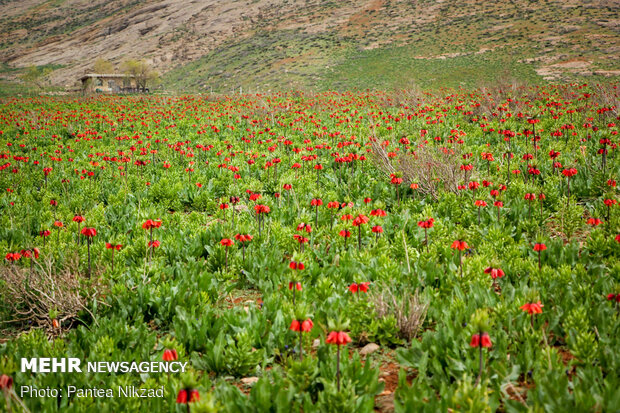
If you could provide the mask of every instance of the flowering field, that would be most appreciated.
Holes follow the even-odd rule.
[[[241,412],[252,411],[357,412],[380,411],[616,411],[620,405],[620,215],[618,208],[618,92],[614,86],[567,85],[504,91],[447,91],[417,95],[373,92],[169,97],[11,98],[0,101],[0,253],[0,407],[14,411],[142,411]],[[22,371],[21,358],[70,358],[93,361],[188,363],[184,373],[134,372],[31,373]],[[119,397],[67,394],[67,386],[104,389],[133,386],[137,389],[163,389],[163,397]],[[66,390],[56,397],[22,394],[22,386]]]

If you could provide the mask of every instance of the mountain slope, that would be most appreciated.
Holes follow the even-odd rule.
[[[89,71],[95,58],[101,57],[117,64],[128,58],[144,58],[163,75],[166,88],[185,90],[228,90],[240,88],[258,90],[305,87],[333,88],[404,87],[412,81],[425,86],[457,86],[503,78],[519,78],[525,81],[586,79],[594,75],[617,78],[620,74],[620,3],[616,0],[566,0],[489,2],[468,0],[457,2],[429,0],[358,0],[346,1],[292,0],[236,0],[223,2],[212,0],[111,0],[0,1],[0,60],[8,68],[55,65],[49,79],[52,84],[69,87],[82,74]],[[13,80],[17,71],[4,70],[3,77]]]

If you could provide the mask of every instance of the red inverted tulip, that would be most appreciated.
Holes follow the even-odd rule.
[[[8,390],[12,390],[11,389],[13,385],[13,378],[9,376],[4,374],[0,376],[0,391]]]
[[[157,221],[150,219],[143,223],[142,228],[145,229],[157,228],[161,227],[162,223],[161,221]]]
[[[234,241],[230,239],[223,239],[220,241],[221,245],[228,247],[232,246],[234,243]]]
[[[183,389],[179,391],[177,398],[176,403],[180,404],[184,404],[196,402],[200,400],[200,398],[198,390],[194,389]]]
[[[97,233],[95,228],[88,228],[86,227],[81,230],[81,234],[89,238],[90,238],[94,237]]]
[[[291,261],[288,267],[294,270],[301,270],[305,269],[304,263]]]
[[[542,313],[542,308],[544,305],[543,306],[539,300],[537,303],[527,303],[519,308],[531,315],[532,314],[537,314]]]
[[[451,247],[452,249],[456,249],[460,251],[462,251],[470,247],[468,245],[466,242],[460,240],[456,240],[452,243]]]
[[[503,270],[498,268],[487,267],[484,271],[486,274],[490,274],[492,278],[493,279],[500,278],[504,276],[505,274]]]
[[[326,343],[333,344],[335,344],[339,346],[344,345],[351,342],[351,338],[349,336],[346,332],[338,331],[333,331],[328,334],[328,335],[326,339]]]
[[[165,351],[164,349],[163,358],[162,356],[163,361],[168,361],[166,362],[178,360],[178,354],[176,350],[177,349],[166,349]]]
[[[471,341],[470,344],[471,347],[491,347],[492,345],[489,335],[485,332],[486,333],[481,333],[472,335]]]
[[[539,251],[543,251],[547,249],[546,245],[543,243],[536,243],[534,246],[534,251],[541,252]]]

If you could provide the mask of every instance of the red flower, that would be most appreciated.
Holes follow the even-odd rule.
[[[587,224],[593,226],[597,226],[603,223],[602,222],[600,219],[596,218],[590,218],[587,220]]]
[[[341,230],[339,233],[339,235],[345,238],[347,238],[351,237],[351,232],[347,230]]]
[[[546,245],[543,243],[536,243],[534,246],[534,251],[538,252],[543,251],[547,249]]]
[[[577,174],[577,170],[574,168],[563,169],[562,173],[564,176],[571,177]]]
[[[327,208],[331,209],[334,208],[339,208],[341,203],[334,201],[327,203]]]
[[[323,205],[323,201],[320,199],[312,199],[311,202],[311,206],[319,206]]]
[[[266,214],[270,212],[270,208],[268,206],[264,205],[255,205],[254,208],[256,213],[259,214],[263,213]]]
[[[177,398],[176,403],[181,404],[185,404],[199,401],[200,398],[198,390],[194,389],[183,389],[179,391]]]
[[[372,200],[371,198],[367,197],[365,198],[364,198],[363,202],[366,204],[370,203]]]
[[[226,209],[230,208],[229,207],[229,205],[225,203],[223,203],[219,205],[219,208],[223,210]]]
[[[305,269],[304,263],[291,261],[289,265],[289,269],[290,268],[293,270],[301,270]]]
[[[333,331],[328,334],[328,335],[326,339],[326,343],[339,345],[345,345],[350,342],[351,342],[351,338],[349,336],[346,332],[338,331]]]
[[[236,240],[242,243],[251,241],[253,238],[253,236],[246,234],[245,235],[241,234],[236,234],[235,237]]]
[[[289,282],[288,288],[290,289],[288,290],[293,290],[294,287],[297,291],[301,291],[302,290],[302,286],[300,282]]]
[[[223,239],[220,242],[222,246],[229,247],[233,245],[234,243],[234,241],[230,239],[225,239],[227,238]]]
[[[157,221],[150,219],[143,223],[142,228],[144,229],[148,229],[157,228],[161,227],[162,222],[161,221]]]
[[[418,226],[422,228],[432,228],[434,225],[434,219],[432,218],[428,218],[430,219],[420,221],[418,222]]]
[[[356,227],[369,222],[369,218],[364,215],[360,214],[353,220],[352,225]]]
[[[471,347],[491,347],[492,345],[489,335],[485,332],[486,333],[480,333],[472,335],[471,341],[470,344]]]
[[[373,226],[372,228],[372,232],[375,233],[383,233],[383,228],[380,226]]]
[[[0,391],[9,390],[11,390],[13,384],[13,380],[12,377],[4,374],[0,376]]]
[[[542,308],[544,305],[543,306],[539,300],[537,303],[527,303],[520,307],[523,311],[525,311],[529,314],[537,314],[542,313]]]
[[[465,249],[469,248],[469,247],[466,242],[460,240],[456,240],[452,243],[451,248],[453,249],[457,249],[461,251],[465,250]]]
[[[11,262],[15,262],[19,260],[21,258],[21,254],[17,253],[7,253],[5,257],[6,260]]]
[[[353,293],[364,292],[365,294],[368,290],[368,286],[370,285],[370,282],[364,282],[360,283],[353,283],[347,288]]]
[[[151,247],[156,248],[160,246],[160,241],[156,240],[153,241],[148,243],[148,247],[150,248]]]
[[[311,319],[308,319],[303,321],[293,320],[290,327],[290,330],[298,332],[300,331],[303,332],[310,332],[313,327],[313,323]]]
[[[43,230],[45,231],[40,231],[39,235],[42,237],[47,237],[51,235],[51,231],[47,230]]]
[[[163,361],[168,361],[166,362],[178,360],[178,354],[176,350],[177,349],[165,349],[163,355]]]
[[[475,206],[480,207],[486,207],[487,205],[487,203],[483,200],[476,200],[475,202]]]
[[[370,213],[371,216],[385,217],[387,215],[385,211],[381,209],[375,209],[377,210],[372,210]]]
[[[297,231],[301,231],[305,230],[307,233],[311,233],[312,231],[311,225],[301,222],[296,228]]]
[[[60,221],[55,221],[54,223],[54,227],[55,225],[58,229],[59,228],[63,227],[63,223]]]
[[[51,201],[50,199],[50,205],[53,206],[57,206],[58,204],[56,200],[52,199]]]
[[[90,238],[94,237],[97,233],[95,228],[88,228],[86,227],[81,230],[81,234],[85,236]]]
[[[309,242],[309,239],[298,234],[294,234],[293,237],[299,244],[303,244]]]
[[[504,276],[505,274],[503,270],[498,268],[495,268],[489,267],[485,269],[484,272],[491,275],[492,279],[500,278]]]
[[[72,221],[74,222],[81,223],[85,221],[85,218],[82,216],[77,215],[73,217]]]

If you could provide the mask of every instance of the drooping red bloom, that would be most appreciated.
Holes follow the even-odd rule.
[[[120,250],[122,248],[122,244],[117,244],[105,243],[106,249],[111,249]]]
[[[230,206],[226,203],[223,203],[219,205],[219,208],[222,210],[230,208],[228,207]]]
[[[290,327],[290,330],[297,332],[310,332],[313,327],[313,323],[311,319],[308,319],[300,322],[299,320],[293,320]]]
[[[490,274],[492,278],[492,279],[501,278],[505,275],[505,274],[503,270],[498,268],[489,267],[484,270],[484,271],[486,274]]]
[[[451,247],[452,249],[456,249],[462,251],[470,247],[468,245],[466,242],[460,240],[456,240],[452,243]]]
[[[267,214],[270,212],[270,208],[268,206],[264,205],[255,205],[254,208],[256,213],[259,214]]]
[[[351,232],[347,230],[341,230],[339,233],[339,235],[345,238],[347,238],[351,237]]]
[[[297,262],[291,261],[289,265],[289,268],[293,270],[302,270],[306,268],[302,262]]]
[[[225,238],[226,239],[222,239],[220,242],[222,246],[229,247],[233,245],[234,243],[234,241],[230,239]]]
[[[383,228],[380,226],[373,226],[372,228],[372,232],[378,234],[383,233]]]
[[[351,338],[349,336],[346,332],[338,331],[333,331],[328,334],[328,335],[326,339],[326,343],[331,344],[335,344],[339,346],[342,345],[346,345],[346,344],[351,342]]]
[[[143,223],[142,228],[144,229],[148,229],[157,228],[161,227],[162,223],[162,221],[157,221],[150,219],[149,219]]]
[[[251,235],[245,234],[236,234],[235,237],[236,240],[242,243],[248,242],[252,240],[253,238],[253,236]]]
[[[527,303],[519,308],[531,315],[532,314],[537,314],[542,313],[542,308],[544,305],[543,306],[539,300],[537,303]]]
[[[164,349],[163,358],[162,356],[163,361],[167,361],[167,362],[171,361],[175,361],[178,360],[178,354],[176,350],[177,349],[166,349],[165,351]]]
[[[366,204],[370,203],[371,201],[372,203],[372,199],[368,197],[367,197],[365,198],[364,198],[363,202]]]
[[[51,231],[47,230],[43,230],[45,231],[40,231],[39,235],[42,237],[47,237],[51,235]]]
[[[74,222],[81,223],[85,221],[85,218],[83,216],[77,215],[72,218],[73,223]]]
[[[160,246],[160,241],[156,240],[149,242],[148,245],[149,248],[156,248]]]
[[[587,224],[593,226],[597,226],[601,224],[602,224],[602,220],[601,220],[598,218],[590,218],[587,220]]]
[[[57,206],[58,204],[59,203],[55,200],[54,199],[50,200],[50,205],[53,206]]]
[[[607,299],[608,301],[612,301],[615,300],[616,302],[620,302],[620,293],[617,294],[611,293],[607,295]]]
[[[200,396],[198,390],[194,389],[181,389],[178,394],[176,402],[178,404],[186,404],[196,402],[200,400]]]
[[[11,389],[13,385],[13,378],[9,376],[4,374],[0,376],[0,391],[8,390],[12,390]]]
[[[369,222],[369,218],[364,215],[360,214],[353,220],[352,225],[356,227],[367,223]]]
[[[486,333],[479,333],[472,335],[470,346],[475,348],[476,347],[491,347],[492,345],[489,335],[485,332]]]
[[[288,290],[293,290],[294,288],[298,291],[300,291],[302,290],[302,286],[300,282],[289,282],[288,288],[290,289]]]
[[[311,206],[321,206],[323,205],[323,201],[320,199],[312,199],[311,202]]]
[[[536,243],[534,246],[534,251],[538,252],[543,251],[547,249],[546,245],[543,243]]]
[[[299,244],[303,244],[309,242],[309,239],[298,234],[294,234],[293,237]]]
[[[62,222],[60,221],[55,221],[53,225],[58,228],[62,228],[64,226]]]
[[[564,169],[562,172],[563,175],[567,177],[571,177],[577,174],[577,169],[575,168],[567,168],[569,169]]]
[[[384,210],[380,209],[374,209],[376,210],[372,210],[370,213],[371,216],[385,217],[387,214]]]
[[[418,226],[422,228],[432,228],[434,225],[434,219],[432,218],[428,218],[430,219],[420,221],[418,222]]]
[[[305,232],[310,233],[312,232],[312,228],[310,224],[308,224],[301,222],[296,228],[297,231],[307,231]]]
[[[7,253],[5,257],[6,260],[10,262],[14,262],[18,261],[21,257],[21,254],[19,253]]]
[[[95,228],[88,228],[86,227],[81,230],[81,234],[89,238],[90,238],[94,237],[97,233]]]
[[[487,203],[483,200],[476,200],[475,202],[475,206],[480,207],[486,207],[487,205]]]
[[[364,282],[360,283],[352,283],[348,288],[348,290],[355,294],[355,293],[362,292],[366,293],[370,284],[370,282]]]

